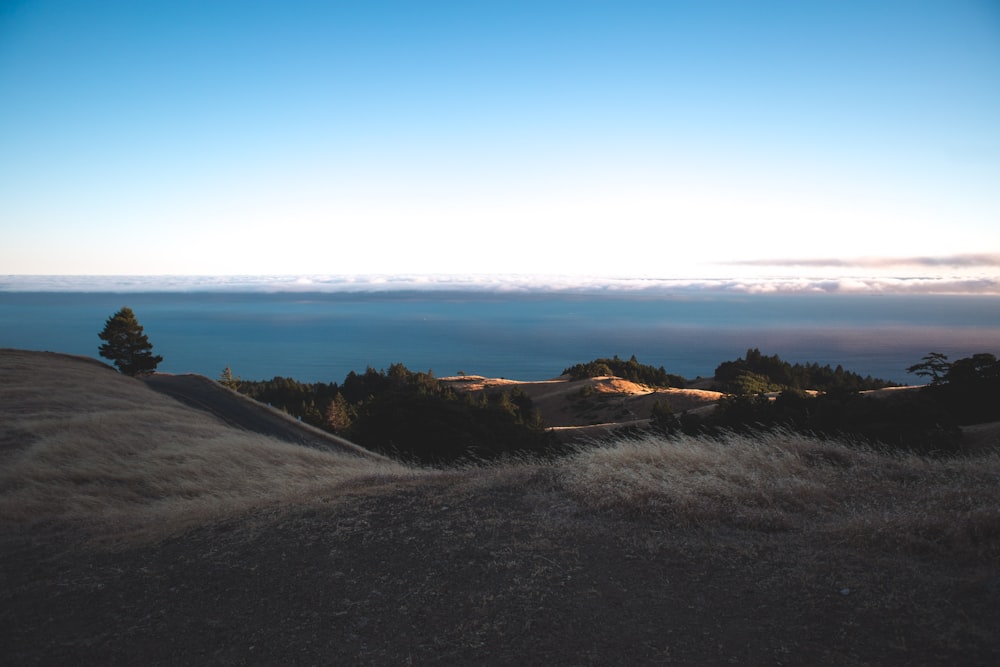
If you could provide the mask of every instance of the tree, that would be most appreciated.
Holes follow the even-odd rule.
[[[220,376],[218,380],[220,384],[229,388],[235,391],[238,391],[240,386],[240,378],[233,375],[231,368],[227,365]]]
[[[931,381],[931,385],[940,385],[946,380],[952,365],[948,361],[948,357],[944,354],[935,352],[931,352],[923,357],[921,363],[913,365],[907,368],[905,372],[924,377],[929,377]]]
[[[984,390],[991,385],[995,385],[1000,378],[1000,363],[992,353],[977,353],[970,357],[957,360],[948,368],[943,380],[957,387]]]
[[[650,419],[650,426],[656,430],[665,433],[672,433],[680,428],[680,422],[668,400],[664,399],[662,400],[657,400],[652,404]]]
[[[741,371],[730,385],[733,393],[739,395],[754,395],[768,393],[776,388],[772,385],[768,376],[748,371]]]
[[[329,428],[335,432],[343,431],[351,425],[352,417],[352,411],[351,407],[341,393],[337,393],[327,408],[325,416],[325,423]]]
[[[106,321],[105,329],[98,335],[105,343],[99,347],[100,355],[111,360],[122,374],[133,376],[153,372],[162,360],[162,356],[152,354],[152,346],[143,332],[143,328],[137,321],[133,311],[127,307],[123,307]]]

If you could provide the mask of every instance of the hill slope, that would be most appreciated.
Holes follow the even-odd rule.
[[[651,387],[616,377],[598,377],[576,380],[563,377],[545,381],[524,382],[475,376],[458,376],[440,379],[457,391],[472,392],[519,389],[529,396],[540,413],[545,425],[554,429],[563,439],[588,438],[621,426],[647,423],[655,402],[666,402],[677,412],[703,409],[714,404],[723,394],[710,390]]]
[[[209,378],[198,375],[175,375],[159,373],[142,378],[145,384],[156,391],[176,399],[185,404],[213,415],[231,427],[261,434],[290,443],[333,453],[346,453],[374,460],[386,461],[386,459],[349,441],[294,419],[282,411],[267,409],[259,403],[224,387]]]
[[[792,435],[758,438],[647,440],[614,443],[554,462],[438,472],[417,471],[344,452],[318,451],[226,423],[85,359],[0,350],[0,563],[0,659],[5,664],[663,664],[996,664],[1000,649],[994,621],[1000,614],[1000,493],[996,455],[953,461],[888,456]]]
[[[0,413],[4,419],[0,437],[0,507],[5,518],[80,523],[114,523],[118,532],[162,532],[259,507],[329,492],[331,488],[357,480],[410,473],[407,469],[343,441],[300,425],[277,412],[270,411],[205,380],[166,377],[151,379],[148,384],[178,395],[199,395],[206,405],[216,405],[216,412],[196,409],[151,389],[141,380],[123,376],[96,361],[54,354],[0,350]],[[218,417],[216,413],[244,415],[251,430],[236,427]],[[218,407],[229,402],[241,407],[241,411]],[[312,448],[289,444],[296,439]]]

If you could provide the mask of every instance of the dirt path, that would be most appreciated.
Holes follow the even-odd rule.
[[[149,387],[197,409],[210,413],[230,426],[244,430],[256,432],[295,444],[327,451],[345,452],[356,455],[377,458],[381,457],[344,439],[298,421],[283,412],[273,409],[221,386],[207,377],[196,375],[154,374],[143,378]]]

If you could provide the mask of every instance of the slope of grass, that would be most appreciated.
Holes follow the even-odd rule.
[[[0,516],[12,521],[99,524],[120,534],[161,535],[265,505],[309,501],[332,495],[343,485],[365,484],[417,474],[402,465],[306,448],[238,429],[149,389],[142,381],[124,377],[95,362],[66,356],[3,350],[0,355],[0,464]]]
[[[749,435],[731,433],[721,438],[650,436],[609,441],[580,451],[562,465],[562,483],[573,494],[595,509],[616,511],[687,526],[728,524],[758,530],[807,530],[827,533],[846,543],[876,543],[892,547],[940,550],[972,556],[1000,557],[1000,454],[994,451],[972,457],[943,460],[893,452],[888,453],[841,442],[779,431]]]
[[[882,452],[788,433],[725,436],[721,439],[650,436],[594,444],[555,461],[516,460],[431,473],[354,454],[306,448],[238,428],[91,361],[55,355],[0,350],[0,609],[0,652],[10,664],[547,664],[996,664],[1000,602],[1000,460],[995,451],[948,460]]]
[[[430,473],[396,463],[306,448],[228,425],[207,413],[179,403],[92,360],[49,354],[4,350],[0,352],[0,372],[6,380],[0,388],[0,516],[9,521],[87,524],[118,534],[155,538],[266,506],[322,502],[361,488],[391,488],[403,479],[418,482]],[[729,434],[722,438],[649,436],[614,440],[583,448],[557,462],[520,462],[451,471],[448,476],[479,488],[508,484],[510,475],[552,479],[573,500],[597,512],[615,512],[684,527],[734,526],[755,531],[818,531],[842,543],[939,550],[973,556],[1000,556],[1000,454],[993,450],[971,457],[940,460],[912,454],[891,453],[785,432],[750,435]]]

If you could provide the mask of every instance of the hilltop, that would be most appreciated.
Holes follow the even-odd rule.
[[[596,437],[625,426],[647,424],[654,404],[658,401],[667,401],[676,411],[703,410],[716,403],[724,395],[718,391],[699,389],[654,387],[612,376],[602,376],[575,380],[565,376],[549,380],[526,382],[473,375],[442,377],[440,381],[459,391],[476,393],[498,389],[503,390],[519,389],[529,396],[541,414],[543,423],[565,440]]]
[[[994,623],[1000,612],[1000,488],[1000,459],[995,452],[949,460],[887,454],[791,434],[666,439],[649,436],[579,451],[556,461],[445,469],[416,468],[368,454],[198,377],[126,378],[92,359],[2,349],[0,356],[0,624],[0,656],[5,664],[660,664],[996,664],[1000,649]],[[614,390],[645,391],[610,381]]]

